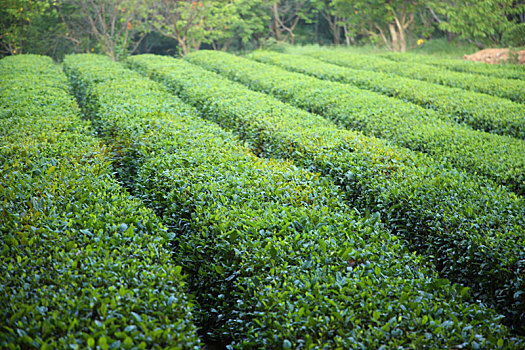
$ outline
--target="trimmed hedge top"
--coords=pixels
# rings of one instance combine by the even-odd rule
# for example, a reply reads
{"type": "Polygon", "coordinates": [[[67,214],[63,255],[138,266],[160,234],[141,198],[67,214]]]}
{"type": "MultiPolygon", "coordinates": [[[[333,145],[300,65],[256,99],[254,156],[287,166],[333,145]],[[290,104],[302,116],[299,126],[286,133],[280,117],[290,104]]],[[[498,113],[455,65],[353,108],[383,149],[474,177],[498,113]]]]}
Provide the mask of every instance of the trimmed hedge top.
{"type": "MultiPolygon", "coordinates": [[[[345,190],[348,202],[364,211],[379,212],[388,226],[411,242],[412,246],[432,257],[443,275],[471,286],[476,295],[496,305],[515,321],[523,316],[523,295],[519,292],[523,258],[523,200],[499,188],[475,181],[468,175],[432,162],[427,158],[387,144],[379,140],[336,128],[333,124],[307,112],[291,107],[263,94],[257,93],[186,62],[165,57],[139,56],[128,59],[131,66],[164,83],[172,90],[203,111],[207,117],[236,132],[255,150],[266,156],[292,159],[302,166],[330,176],[345,190]]],[[[256,88],[263,75],[249,70],[250,61],[219,52],[190,54],[191,59],[247,82],[253,77],[252,86],[256,88]]],[[[263,81],[268,82],[273,77],[269,76],[263,81]]]]}
{"type": "MultiPolygon", "coordinates": [[[[307,74],[322,79],[347,83],[366,89],[411,102],[436,111],[436,113],[429,112],[429,116],[446,121],[455,121],[472,127],[472,128],[492,133],[511,136],[523,139],[525,138],[525,106],[505,99],[488,95],[440,85],[381,72],[359,70],[336,65],[307,56],[293,55],[288,55],[271,52],[258,51],[251,54],[247,57],[255,60],[280,66],[289,70],[307,74]]],[[[507,142],[504,138],[499,142],[507,142]]]]}
{"type": "MultiPolygon", "coordinates": [[[[259,159],[237,143],[236,138],[211,123],[198,119],[196,112],[145,78],[141,80],[132,72],[118,76],[121,66],[100,56],[83,55],[66,57],[65,67],[75,89],[84,102],[85,112],[95,120],[116,149],[122,152],[122,170],[137,168],[133,190],[160,214],[167,224],[179,232],[175,239],[177,259],[183,262],[200,305],[199,322],[212,337],[237,348],[329,348],[425,347],[436,348],[469,343],[484,346],[513,345],[514,339],[504,340],[508,335],[491,311],[465,302],[469,290],[438,279],[395,237],[383,229],[376,217],[360,217],[344,204],[342,192],[324,177],[297,168],[289,162],[259,159]]],[[[133,57],[134,62],[145,58],[133,57]]]]}
{"type": "MultiPolygon", "coordinates": [[[[383,96],[340,83],[324,81],[300,74],[286,71],[280,68],[258,63],[247,63],[246,71],[251,70],[253,77],[273,77],[267,81],[259,79],[257,83],[265,89],[272,89],[272,93],[284,101],[324,116],[345,127],[383,138],[401,146],[430,154],[438,161],[450,162],[454,166],[475,174],[480,174],[508,187],[517,194],[525,194],[525,141],[503,136],[489,134],[440,120],[436,113],[398,99],[383,96]]],[[[270,58],[262,52],[253,56],[270,58]]],[[[316,62],[305,63],[309,67],[316,62]]]]}
{"type": "Polygon", "coordinates": [[[328,62],[343,66],[351,67],[356,69],[376,71],[394,74],[414,79],[426,81],[442,85],[454,87],[509,99],[516,102],[521,103],[525,103],[525,82],[520,80],[506,79],[452,71],[446,71],[440,68],[412,62],[396,62],[379,56],[324,50],[308,52],[307,55],[315,57],[328,62]]]}
{"type": "Polygon", "coordinates": [[[482,62],[475,62],[467,60],[453,59],[439,58],[434,56],[430,56],[407,53],[396,53],[393,52],[389,53],[381,54],[381,56],[394,61],[412,62],[430,65],[454,71],[478,74],[492,76],[497,78],[525,80],[525,69],[522,65],[512,64],[490,64],[482,62]]]}
{"type": "Polygon", "coordinates": [[[74,347],[106,349],[113,348],[159,348],[174,347],[192,349],[201,347],[192,320],[192,303],[186,295],[180,267],[172,265],[169,251],[166,246],[168,233],[157,217],[139,201],[134,199],[113,180],[110,153],[91,134],[91,124],[80,119],[75,101],[68,93],[67,78],[50,58],[30,55],[9,57],[0,61],[1,86],[0,91],[0,109],[5,112],[0,127],[0,176],[2,180],[0,199],[3,214],[0,226],[0,270],[0,347],[8,349],[27,348],[67,348],[74,347]]]}

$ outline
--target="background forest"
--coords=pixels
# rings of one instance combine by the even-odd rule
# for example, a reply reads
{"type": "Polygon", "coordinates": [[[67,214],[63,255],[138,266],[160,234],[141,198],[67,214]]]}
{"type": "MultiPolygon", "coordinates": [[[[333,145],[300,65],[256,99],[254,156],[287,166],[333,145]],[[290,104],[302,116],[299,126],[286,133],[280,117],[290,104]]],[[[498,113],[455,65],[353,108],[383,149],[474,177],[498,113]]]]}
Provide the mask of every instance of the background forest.
{"type": "Polygon", "coordinates": [[[107,54],[116,61],[135,53],[151,53],[181,55],[204,48],[228,51],[241,51],[264,47],[269,48],[284,44],[308,44],[356,46],[370,44],[393,51],[403,51],[422,45],[430,39],[441,38],[451,41],[464,41],[478,48],[503,46],[516,47],[525,45],[525,0],[480,0],[476,1],[430,0],[221,0],[195,1],[173,0],[61,0],[54,1],[12,0],[0,0],[0,56],[24,53],[44,54],[59,60],[67,53],[95,52],[107,54]]]}

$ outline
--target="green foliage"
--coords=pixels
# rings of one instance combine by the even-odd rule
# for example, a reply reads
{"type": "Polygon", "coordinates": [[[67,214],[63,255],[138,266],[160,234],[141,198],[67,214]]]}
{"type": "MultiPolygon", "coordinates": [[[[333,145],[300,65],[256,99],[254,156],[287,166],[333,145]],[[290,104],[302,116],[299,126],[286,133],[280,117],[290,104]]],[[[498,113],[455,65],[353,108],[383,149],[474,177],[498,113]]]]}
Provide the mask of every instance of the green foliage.
{"type": "Polygon", "coordinates": [[[271,23],[270,25],[273,37],[278,42],[285,42],[294,45],[296,35],[294,32],[301,20],[305,20],[307,23],[310,22],[311,11],[311,4],[318,2],[315,0],[271,0],[269,9],[271,13],[271,23]]]}
{"type": "Polygon", "coordinates": [[[57,23],[58,15],[55,8],[50,1],[18,0],[0,0],[0,53],[16,54],[29,53],[49,53],[49,48],[42,47],[41,42],[52,46],[53,37],[52,33],[55,29],[52,24],[49,26],[45,21],[57,23]],[[44,30],[47,34],[46,39],[40,34],[44,30]]]}
{"type": "Polygon", "coordinates": [[[174,232],[168,232],[157,217],[138,200],[133,199],[114,179],[108,149],[100,145],[100,141],[92,137],[90,124],[80,119],[76,103],[68,93],[67,78],[50,58],[37,56],[12,56],[0,61],[2,84],[0,99],[2,123],[0,127],[0,174],[2,181],[0,196],[2,219],[0,226],[0,347],[4,349],[37,348],[67,348],[75,346],[83,348],[160,348],[173,347],[192,349],[200,346],[192,320],[192,303],[186,295],[180,268],[172,264],[171,253],[167,248],[168,238],[174,232]]]}
{"type": "Polygon", "coordinates": [[[221,48],[226,49],[237,37],[243,45],[255,38],[260,40],[269,17],[266,3],[262,0],[252,1],[242,0],[233,2],[228,0],[202,1],[188,1],[164,0],[157,2],[152,2],[148,8],[148,12],[152,19],[149,23],[154,30],[167,37],[176,39],[181,53],[185,55],[191,51],[198,50],[202,44],[211,44],[215,48],[221,48]]]}
{"type": "MultiPolygon", "coordinates": [[[[430,113],[431,116],[447,121],[454,120],[477,129],[493,133],[512,136],[525,139],[525,106],[500,98],[487,95],[439,85],[379,72],[358,70],[328,63],[333,55],[329,52],[323,52],[319,50],[315,56],[326,59],[323,61],[313,58],[294,55],[283,55],[266,52],[255,52],[248,56],[249,58],[283,67],[289,70],[304,73],[322,79],[353,84],[361,88],[376,91],[400,99],[406,100],[437,111],[440,113],[430,113]]],[[[418,56],[395,53],[388,53],[381,56],[407,62],[431,62],[435,59],[418,56]]],[[[496,143],[505,143],[506,139],[498,139],[496,143]]],[[[335,58],[333,62],[339,62],[335,58]]]]}
{"type": "Polygon", "coordinates": [[[235,16],[225,31],[225,35],[217,42],[223,50],[229,47],[237,37],[243,46],[247,45],[252,41],[256,41],[255,46],[266,34],[267,24],[270,20],[270,16],[267,9],[268,5],[266,0],[237,0],[231,3],[235,11],[235,16]]]}
{"type": "MultiPolygon", "coordinates": [[[[339,129],[332,123],[320,117],[289,106],[263,94],[251,91],[240,85],[186,63],[166,58],[156,69],[147,69],[153,64],[147,60],[139,65],[139,57],[131,61],[153,77],[166,83],[171,89],[206,112],[206,116],[237,132],[255,151],[265,156],[293,159],[297,164],[329,176],[346,191],[347,199],[353,206],[364,212],[368,210],[379,213],[385,222],[392,230],[412,243],[412,247],[423,253],[434,261],[442,275],[471,287],[476,296],[494,305],[509,317],[508,321],[519,329],[525,310],[525,301],[520,282],[523,278],[523,250],[524,204],[522,199],[486,181],[446,167],[425,157],[354,132],[339,129]]],[[[192,53],[187,59],[247,84],[252,88],[274,94],[293,102],[299,101],[321,102],[329,91],[320,89],[310,80],[305,88],[299,80],[291,80],[285,71],[224,53],[207,51],[192,53]],[[317,97],[309,94],[318,91],[317,97]]],[[[335,96],[325,108],[325,112],[345,101],[335,96]]]]}
{"type": "MultiPolygon", "coordinates": [[[[197,296],[201,309],[199,313],[201,324],[215,336],[237,348],[300,346],[309,348],[362,346],[367,347],[412,345],[436,347],[467,343],[471,338],[480,344],[492,344],[508,336],[490,311],[465,303],[468,297],[461,287],[438,281],[400,241],[382,228],[376,217],[360,218],[342,203],[341,192],[325,179],[313,173],[298,169],[288,162],[258,159],[237,143],[237,139],[213,124],[196,118],[196,113],[158,85],[129,71],[103,57],[91,56],[69,56],[65,61],[66,69],[84,103],[86,112],[98,122],[118,148],[132,150],[141,166],[136,176],[136,194],[162,214],[164,221],[181,233],[175,239],[177,257],[183,258],[185,270],[191,271],[189,281],[197,296]],[[448,319],[457,320],[457,325],[449,324],[448,319]],[[398,300],[400,305],[392,306],[392,300],[398,300]]],[[[155,63],[155,57],[133,56],[129,61],[155,63]]]]}
{"type": "Polygon", "coordinates": [[[348,19],[360,28],[363,33],[371,38],[373,42],[382,42],[389,50],[405,52],[407,48],[407,33],[415,24],[415,18],[418,13],[421,17],[421,11],[428,3],[428,1],[386,0],[334,0],[333,3],[338,12],[342,13],[343,17],[348,19]]]}
{"type": "MultiPolygon", "coordinates": [[[[488,44],[518,46],[523,44],[523,24],[525,13],[525,3],[515,0],[483,0],[474,2],[405,0],[207,0],[200,1],[178,0],[40,0],[0,0],[0,54],[31,53],[45,54],[61,60],[66,53],[101,52],[118,61],[133,53],[159,52],[163,54],[186,53],[205,47],[220,50],[241,51],[270,46],[273,42],[295,44],[344,44],[355,47],[364,44],[380,46],[391,51],[407,51],[420,39],[426,39],[422,50],[435,51],[435,46],[425,44],[427,39],[452,35],[479,47],[488,44]],[[166,46],[153,48],[142,40],[152,32],[151,38],[164,37],[166,46]]],[[[457,45],[448,42],[442,47],[450,55],[457,54],[457,45]]]]}
{"type": "MultiPolygon", "coordinates": [[[[239,144],[236,138],[213,124],[196,118],[196,111],[184,105],[162,87],[100,56],[69,56],[65,61],[66,70],[78,89],[87,111],[123,150],[132,150],[141,165],[136,177],[135,192],[160,213],[168,225],[181,233],[175,239],[177,257],[183,259],[185,269],[191,272],[189,281],[199,300],[201,325],[234,348],[269,348],[294,347],[314,348],[359,346],[365,348],[384,346],[446,347],[471,342],[491,346],[509,336],[491,311],[466,303],[468,296],[464,289],[439,280],[396,238],[383,229],[375,216],[361,218],[343,204],[341,192],[322,176],[297,168],[288,162],[259,159],[239,144]]],[[[155,57],[132,56],[129,61],[155,64],[155,57]]],[[[509,339],[507,344],[512,347],[514,340],[509,339]]]]}
{"type": "Polygon", "coordinates": [[[381,56],[394,61],[399,61],[430,65],[444,69],[454,71],[481,75],[477,78],[483,79],[483,76],[488,76],[497,78],[525,80],[525,69],[521,66],[501,64],[490,64],[465,60],[440,58],[414,54],[383,53],[381,56]]]}
{"type": "Polygon", "coordinates": [[[60,9],[61,18],[67,32],[66,37],[74,43],[77,52],[102,52],[115,60],[119,60],[136,51],[147,30],[145,23],[147,16],[148,1],[139,0],[95,0],[91,1],[75,0],[60,0],[58,5],[60,9]]]}
{"type": "Polygon", "coordinates": [[[525,23],[521,23],[512,26],[506,30],[502,37],[502,41],[504,42],[506,46],[517,47],[521,47],[525,46],[525,23]]]}
{"type": "MultiPolygon", "coordinates": [[[[449,116],[450,110],[442,113],[424,109],[398,99],[413,100],[419,98],[423,100],[421,104],[434,99],[437,106],[450,104],[451,91],[438,85],[436,89],[424,82],[396,77],[374,72],[351,70],[323,62],[310,57],[288,55],[259,51],[248,56],[249,58],[283,67],[289,70],[302,72],[324,79],[348,82],[358,86],[381,91],[387,90],[396,99],[384,97],[346,85],[326,83],[319,80],[285,72],[281,76],[283,81],[281,88],[286,90],[293,86],[316,86],[315,93],[304,92],[300,102],[294,102],[299,106],[328,117],[345,127],[389,140],[398,145],[430,154],[438,160],[445,160],[464,170],[484,175],[508,187],[519,194],[525,194],[525,159],[522,151],[525,147],[525,141],[481,132],[452,123],[453,119],[449,116]],[[334,105],[333,101],[352,101],[350,108],[348,103],[341,102],[334,105]],[[435,92],[441,92],[441,98],[436,98],[435,92]],[[446,91],[438,91],[441,87],[446,91]]],[[[518,125],[518,135],[524,138],[525,112],[523,106],[504,100],[513,106],[516,114],[524,116],[512,124],[501,127],[497,124],[488,130],[514,130],[518,125]]],[[[493,123],[488,112],[483,120],[469,123],[486,128],[486,123],[493,123]]],[[[468,101],[456,101],[456,110],[460,110],[462,104],[468,101]]],[[[460,121],[474,119],[467,115],[460,121]]],[[[500,107],[500,113],[506,110],[500,107]]],[[[278,69],[275,74],[281,74],[278,69]]]]}
{"type": "Polygon", "coordinates": [[[448,0],[435,2],[430,5],[437,13],[442,15],[443,17],[439,24],[439,28],[446,31],[457,34],[462,38],[476,42],[479,47],[483,47],[486,43],[494,45],[500,43],[504,33],[512,32],[519,25],[512,17],[525,14],[525,4],[519,1],[513,0],[480,0],[472,2],[467,2],[459,4],[455,1],[448,0]]]}
{"type": "MultiPolygon", "coordinates": [[[[440,33],[432,33],[435,35],[423,42],[422,44],[412,48],[411,52],[420,56],[429,56],[443,58],[458,59],[462,59],[465,55],[469,55],[480,50],[474,45],[465,40],[457,38],[453,38],[451,34],[449,34],[450,38],[444,37],[439,37],[440,33]]],[[[389,53],[396,54],[396,53],[389,52],[389,53]]]]}
{"type": "Polygon", "coordinates": [[[377,56],[355,54],[342,51],[338,51],[327,53],[320,51],[309,53],[313,57],[328,61],[335,64],[356,69],[374,71],[393,74],[413,79],[421,80],[442,85],[459,88],[466,90],[509,99],[516,102],[521,103],[525,103],[525,82],[486,76],[480,77],[479,75],[459,72],[454,72],[444,71],[440,68],[412,62],[395,62],[388,59],[377,56]]]}

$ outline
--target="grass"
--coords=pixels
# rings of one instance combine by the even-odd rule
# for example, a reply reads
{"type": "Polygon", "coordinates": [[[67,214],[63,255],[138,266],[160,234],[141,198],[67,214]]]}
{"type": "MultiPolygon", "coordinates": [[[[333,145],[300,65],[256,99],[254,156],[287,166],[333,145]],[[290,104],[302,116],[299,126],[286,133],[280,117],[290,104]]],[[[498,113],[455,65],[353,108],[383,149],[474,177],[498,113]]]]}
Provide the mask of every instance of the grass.
{"type": "MultiPolygon", "coordinates": [[[[410,46],[408,52],[436,56],[443,58],[453,58],[462,59],[464,54],[471,54],[479,50],[475,46],[463,41],[456,40],[450,43],[446,38],[440,38],[427,41],[417,47],[415,43],[410,46]]],[[[297,53],[306,52],[319,49],[326,46],[314,45],[306,45],[302,46],[298,45],[292,45],[284,43],[274,43],[271,45],[267,45],[266,49],[272,50],[285,53],[297,53]]],[[[348,46],[341,45],[337,47],[332,47],[338,50],[349,51],[354,53],[367,54],[376,54],[389,52],[386,48],[370,44],[363,45],[346,47],[348,46]]]]}

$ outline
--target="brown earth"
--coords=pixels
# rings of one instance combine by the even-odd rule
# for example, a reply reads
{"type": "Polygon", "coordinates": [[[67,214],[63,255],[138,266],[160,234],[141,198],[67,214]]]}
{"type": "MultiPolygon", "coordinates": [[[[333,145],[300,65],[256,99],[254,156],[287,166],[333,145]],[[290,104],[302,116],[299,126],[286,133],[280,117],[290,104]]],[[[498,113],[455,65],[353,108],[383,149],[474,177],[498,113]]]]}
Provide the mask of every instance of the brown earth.
{"type": "MultiPolygon", "coordinates": [[[[509,49],[485,49],[470,55],[464,55],[463,59],[472,61],[483,62],[491,64],[497,64],[503,61],[507,61],[509,58],[509,49]]],[[[525,50],[512,52],[510,56],[514,56],[519,64],[525,64],[525,50]]]]}

